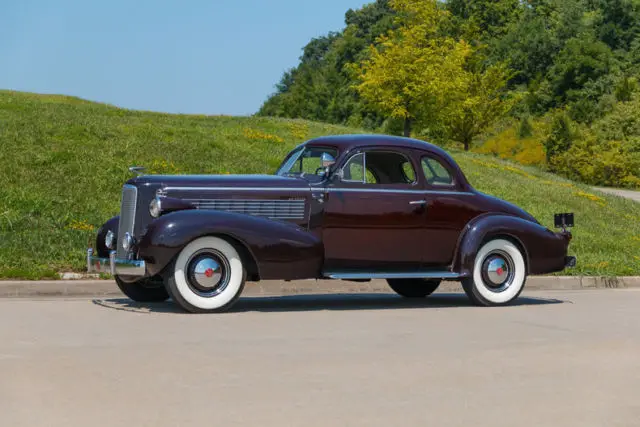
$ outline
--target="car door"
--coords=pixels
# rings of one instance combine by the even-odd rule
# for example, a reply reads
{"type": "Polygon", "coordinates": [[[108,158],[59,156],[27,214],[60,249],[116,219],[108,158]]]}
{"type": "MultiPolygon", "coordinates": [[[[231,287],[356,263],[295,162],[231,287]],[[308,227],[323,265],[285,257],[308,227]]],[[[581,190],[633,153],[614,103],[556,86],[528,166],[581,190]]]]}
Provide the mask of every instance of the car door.
{"type": "Polygon", "coordinates": [[[445,269],[451,264],[461,233],[468,222],[479,213],[472,200],[475,194],[462,191],[459,187],[454,170],[442,159],[435,155],[423,154],[420,158],[420,165],[419,170],[425,182],[425,193],[424,197],[427,202],[424,213],[425,225],[423,237],[427,243],[424,248],[424,267],[431,269],[445,269]]]}
{"type": "Polygon", "coordinates": [[[328,185],[324,206],[323,223],[323,239],[325,250],[325,270],[356,270],[366,272],[403,271],[414,271],[420,268],[424,247],[424,192],[418,185],[415,161],[404,151],[378,147],[355,152],[346,160],[336,176],[328,185]]]}

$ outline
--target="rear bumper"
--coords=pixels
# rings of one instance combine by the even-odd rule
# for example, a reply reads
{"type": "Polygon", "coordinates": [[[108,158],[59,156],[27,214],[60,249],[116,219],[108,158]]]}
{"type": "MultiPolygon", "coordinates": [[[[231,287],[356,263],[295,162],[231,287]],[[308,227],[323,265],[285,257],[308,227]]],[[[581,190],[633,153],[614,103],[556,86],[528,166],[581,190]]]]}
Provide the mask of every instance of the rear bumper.
{"type": "Polygon", "coordinates": [[[93,256],[93,249],[89,248],[87,251],[87,267],[88,273],[103,273],[121,276],[127,276],[142,277],[146,275],[146,266],[144,261],[140,260],[126,260],[116,258],[116,252],[111,250],[109,258],[102,258],[93,256]]]}

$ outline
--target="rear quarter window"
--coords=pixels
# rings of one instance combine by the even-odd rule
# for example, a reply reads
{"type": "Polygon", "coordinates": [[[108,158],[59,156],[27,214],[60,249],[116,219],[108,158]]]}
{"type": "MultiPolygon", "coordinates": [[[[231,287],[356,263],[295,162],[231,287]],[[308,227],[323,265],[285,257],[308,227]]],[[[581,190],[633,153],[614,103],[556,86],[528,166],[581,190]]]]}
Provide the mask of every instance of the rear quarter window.
{"type": "Polygon", "coordinates": [[[421,162],[423,171],[427,182],[428,183],[433,186],[453,186],[455,183],[453,176],[445,166],[439,161],[430,157],[423,157],[421,162]]]}

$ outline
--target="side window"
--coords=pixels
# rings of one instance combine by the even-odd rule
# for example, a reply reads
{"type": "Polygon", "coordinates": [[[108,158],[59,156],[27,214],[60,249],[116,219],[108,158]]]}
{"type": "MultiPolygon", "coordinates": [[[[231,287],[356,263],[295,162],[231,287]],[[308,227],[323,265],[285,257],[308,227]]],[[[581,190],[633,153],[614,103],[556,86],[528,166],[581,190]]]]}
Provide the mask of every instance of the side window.
{"type": "Polygon", "coordinates": [[[429,184],[435,186],[450,186],[454,185],[454,180],[449,171],[439,161],[429,157],[423,157],[421,162],[423,171],[426,179],[429,184]]]}
{"type": "Polygon", "coordinates": [[[403,173],[405,178],[406,178],[407,183],[412,183],[416,181],[416,177],[414,168],[410,161],[409,162],[408,160],[403,163],[402,168],[403,173]]]}
{"type": "Polygon", "coordinates": [[[362,153],[354,155],[350,158],[343,168],[343,176],[342,180],[348,182],[356,182],[365,183],[365,168],[364,163],[365,155],[362,153]]]}
{"type": "Polygon", "coordinates": [[[350,182],[359,182],[365,184],[406,184],[408,185],[416,183],[416,173],[412,163],[406,155],[395,152],[373,150],[355,155],[349,159],[343,168],[343,181],[350,182]]]}

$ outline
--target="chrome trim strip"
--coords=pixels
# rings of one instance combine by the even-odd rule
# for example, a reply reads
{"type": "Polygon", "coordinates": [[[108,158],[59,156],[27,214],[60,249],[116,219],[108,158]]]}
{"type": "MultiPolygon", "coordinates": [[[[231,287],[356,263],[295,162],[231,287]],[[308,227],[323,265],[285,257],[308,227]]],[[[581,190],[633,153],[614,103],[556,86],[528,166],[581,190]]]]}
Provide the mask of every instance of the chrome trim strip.
{"type": "Polygon", "coordinates": [[[476,194],[470,192],[448,191],[419,190],[382,189],[364,188],[360,189],[354,188],[330,188],[326,190],[329,192],[360,192],[383,193],[391,193],[414,194],[427,194],[450,195],[456,195],[473,196],[476,194]]]}
{"type": "Polygon", "coordinates": [[[446,279],[457,279],[462,277],[462,274],[444,271],[443,271],[441,272],[381,272],[377,273],[369,272],[324,272],[323,276],[327,278],[347,280],[352,279],[412,279],[423,278],[427,279],[431,278],[446,279]]]}
{"type": "Polygon", "coordinates": [[[141,277],[146,276],[146,265],[144,260],[128,260],[117,258],[115,251],[111,251],[108,258],[102,258],[93,256],[93,249],[87,249],[87,267],[88,273],[104,273],[114,275],[141,277]]]}
{"type": "Polygon", "coordinates": [[[309,192],[311,188],[307,187],[293,187],[289,188],[285,187],[284,188],[280,187],[166,187],[160,190],[164,192],[173,191],[275,191],[284,192],[288,191],[297,192],[309,192]]]}
{"type": "Polygon", "coordinates": [[[428,194],[447,195],[453,195],[474,196],[477,194],[470,192],[465,192],[450,190],[451,191],[423,190],[382,189],[368,188],[322,188],[314,187],[313,190],[309,188],[251,187],[167,187],[158,191],[160,195],[165,195],[169,191],[270,191],[285,192],[289,191],[296,192],[309,192],[314,191],[337,192],[361,192],[384,193],[428,194]]]}

